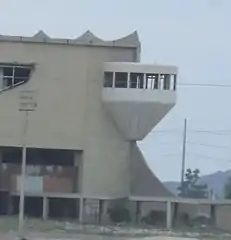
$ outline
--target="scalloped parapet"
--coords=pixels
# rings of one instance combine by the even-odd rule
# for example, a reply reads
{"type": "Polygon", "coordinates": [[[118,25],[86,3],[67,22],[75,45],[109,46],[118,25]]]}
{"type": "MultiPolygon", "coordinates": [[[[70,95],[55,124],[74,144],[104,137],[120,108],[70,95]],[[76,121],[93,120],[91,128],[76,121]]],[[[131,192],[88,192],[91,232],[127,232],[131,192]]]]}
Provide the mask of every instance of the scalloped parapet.
{"type": "Polygon", "coordinates": [[[45,39],[49,39],[50,37],[43,31],[41,30],[33,36],[34,38],[45,39]]]}
{"type": "Polygon", "coordinates": [[[140,44],[140,43],[137,31],[134,32],[122,38],[114,40],[109,40],[111,41],[101,39],[96,36],[90,31],[89,30],[84,33],[84,34],[77,38],[73,39],[53,38],[47,35],[44,31],[41,30],[32,37],[16,36],[12,36],[0,35],[0,41],[22,42],[46,43],[53,44],[57,44],[78,45],[92,45],[97,46],[114,47],[118,46],[119,47],[128,47],[139,48],[140,44]]]}

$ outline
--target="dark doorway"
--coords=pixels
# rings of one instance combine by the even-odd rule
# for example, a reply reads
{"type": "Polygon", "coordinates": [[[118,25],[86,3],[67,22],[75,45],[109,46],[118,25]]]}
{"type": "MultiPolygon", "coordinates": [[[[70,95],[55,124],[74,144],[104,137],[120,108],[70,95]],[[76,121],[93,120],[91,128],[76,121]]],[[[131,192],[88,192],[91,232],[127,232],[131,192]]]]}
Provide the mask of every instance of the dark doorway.
{"type": "Polygon", "coordinates": [[[74,199],[56,198],[53,198],[49,199],[49,218],[57,218],[70,219],[74,219],[78,218],[79,213],[79,201],[78,199],[74,199]]]}
{"type": "Polygon", "coordinates": [[[18,215],[19,213],[19,196],[13,196],[12,199],[12,206],[13,210],[12,208],[12,214],[14,215],[18,215]]]}
{"type": "Polygon", "coordinates": [[[0,215],[5,215],[9,214],[10,200],[10,195],[9,191],[0,191],[0,215]]]}
{"type": "Polygon", "coordinates": [[[31,217],[41,218],[42,217],[43,207],[43,198],[41,197],[26,197],[25,200],[25,215],[31,217]]]}

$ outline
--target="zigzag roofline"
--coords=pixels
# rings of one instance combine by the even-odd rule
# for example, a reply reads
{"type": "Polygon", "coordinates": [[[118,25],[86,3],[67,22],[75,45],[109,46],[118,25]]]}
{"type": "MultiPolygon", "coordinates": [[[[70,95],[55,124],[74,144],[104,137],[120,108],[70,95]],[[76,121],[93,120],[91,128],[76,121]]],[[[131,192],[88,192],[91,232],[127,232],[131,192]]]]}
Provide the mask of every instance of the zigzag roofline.
{"type": "Polygon", "coordinates": [[[0,41],[21,42],[39,43],[56,44],[78,45],[86,45],[86,46],[90,45],[95,46],[116,47],[129,47],[138,48],[140,45],[140,43],[137,31],[134,32],[122,38],[114,40],[109,41],[101,39],[96,36],[90,31],[89,30],[79,37],[75,39],[71,39],[53,38],[49,37],[44,31],[41,30],[33,36],[31,37],[16,36],[12,36],[0,35],[0,41]]]}

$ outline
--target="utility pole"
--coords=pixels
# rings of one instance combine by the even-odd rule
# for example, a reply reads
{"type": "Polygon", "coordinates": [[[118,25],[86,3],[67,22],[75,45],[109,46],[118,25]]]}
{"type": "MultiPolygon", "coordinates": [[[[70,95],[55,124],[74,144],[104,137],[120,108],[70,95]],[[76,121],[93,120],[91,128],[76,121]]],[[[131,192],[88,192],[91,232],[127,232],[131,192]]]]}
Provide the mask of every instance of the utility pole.
{"type": "Polygon", "coordinates": [[[186,147],[187,131],[187,119],[184,119],[184,126],[183,137],[182,152],[182,159],[181,174],[181,183],[182,193],[184,196],[184,180],[185,170],[186,154],[186,147]]]}
{"type": "Polygon", "coordinates": [[[23,235],[24,221],[24,210],[25,188],[26,166],[26,161],[27,149],[26,145],[27,141],[26,142],[27,134],[28,122],[28,118],[29,112],[34,111],[36,110],[37,104],[37,103],[34,96],[34,91],[30,90],[24,90],[20,92],[20,98],[19,111],[25,113],[25,120],[23,130],[22,154],[21,177],[20,180],[21,180],[20,185],[20,191],[19,212],[19,227],[18,225],[20,235],[23,235]]]}

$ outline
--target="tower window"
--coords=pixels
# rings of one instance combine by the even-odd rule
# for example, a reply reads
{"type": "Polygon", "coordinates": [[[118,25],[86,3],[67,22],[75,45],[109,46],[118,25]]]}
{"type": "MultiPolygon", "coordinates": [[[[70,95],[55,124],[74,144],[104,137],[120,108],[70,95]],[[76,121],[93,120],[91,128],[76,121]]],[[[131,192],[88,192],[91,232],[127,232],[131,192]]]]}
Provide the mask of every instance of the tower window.
{"type": "Polygon", "coordinates": [[[152,74],[150,73],[146,75],[146,87],[144,88],[149,89],[158,89],[159,87],[159,83],[158,74],[152,74]]]}
{"type": "Polygon", "coordinates": [[[144,84],[144,74],[142,73],[131,73],[130,76],[130,88],[138,88],[142,89],[144,84]]]}
{"type": "Polygon", "coordinates": [[[116,72],[115,75],[115,88],[127,88],[128,78],[128,73],[126,72],[116,72]]]}
{"type": "Polygon", "coordinates": [[[110,89],[113,85],[113,72],[104,72],[104,87],[110,87],[110,89]]]}
{"type": "Polygon", "coordinates": [[[163,74],[163,89],[166,90],[170,90],[170,75],[168,74],[163,74]]]}

